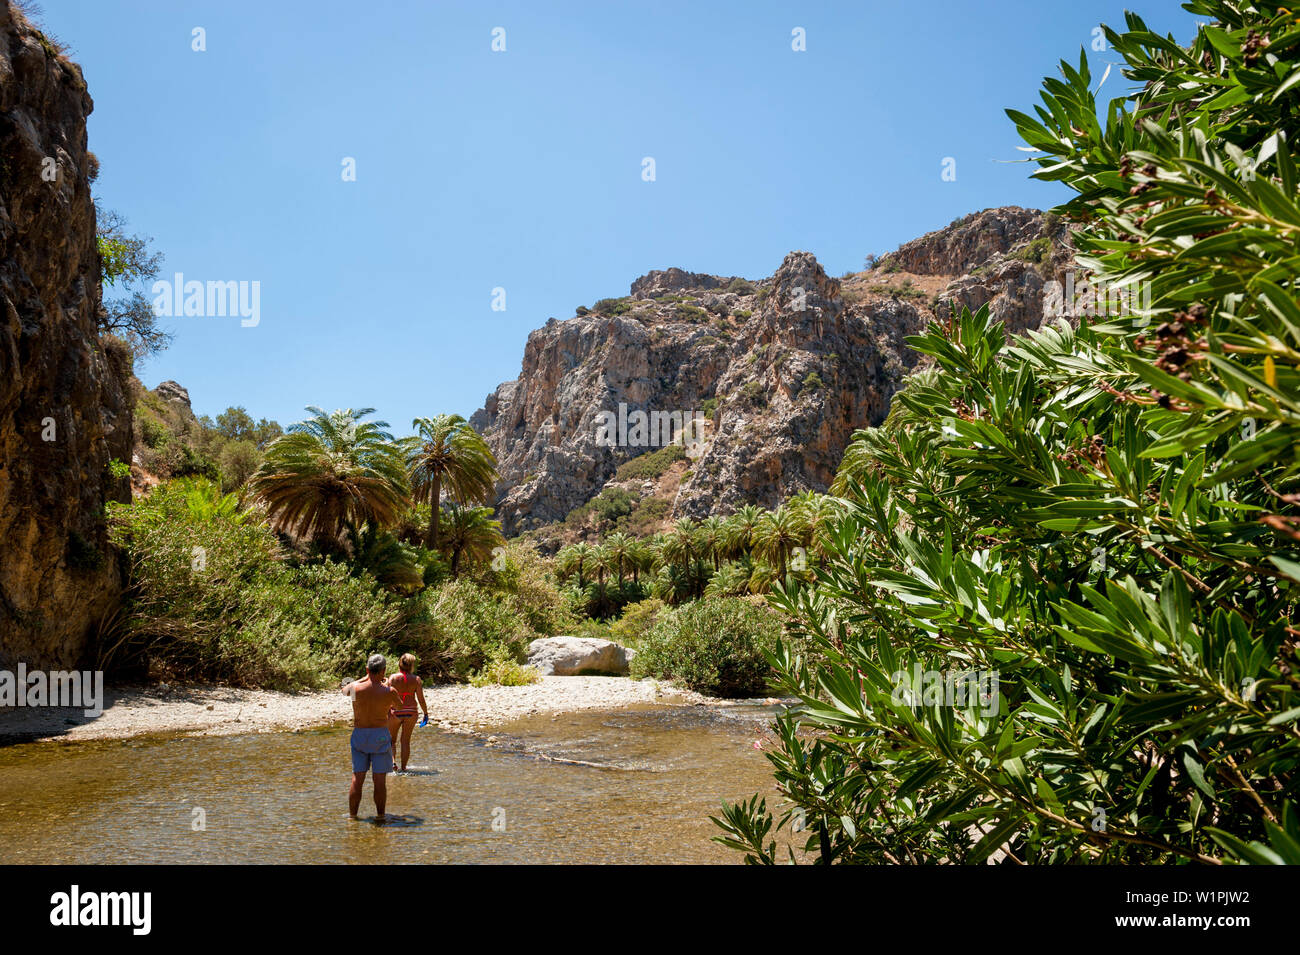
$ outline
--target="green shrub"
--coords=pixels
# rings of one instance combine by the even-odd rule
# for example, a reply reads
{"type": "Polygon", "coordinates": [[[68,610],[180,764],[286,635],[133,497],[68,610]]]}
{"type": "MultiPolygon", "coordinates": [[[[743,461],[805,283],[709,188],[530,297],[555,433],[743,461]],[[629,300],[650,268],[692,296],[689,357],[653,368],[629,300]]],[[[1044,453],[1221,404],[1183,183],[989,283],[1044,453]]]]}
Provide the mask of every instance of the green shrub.
{"type": "Polygon", "coordinates": [[[654,676],[678,681],[690,689],[715,696],[740,697],[762,694],[766,690],[770,671],[762,651],[772,647],[780,635],[782,627],[775,615],[764,607],[740,598],[721,598],[695,601],[663,614],[645,635],[632,666],[634,677],[654,676]]]}
{"type": "Polygon", "coordinates": [[[626,605],[621,617],[609,624],[609,638],[625,646],[638,647],[644,636],[655,624],[666,606],[662,600],[652,597],[626,605]]]}
{"type": "Polygon", "coordinates": [[[615,316],[622,315],[630,311],[632,307],[632,302],[630,298],[608,298],[597,301],[591,310],[597,314],[605,316],[615,316]]]}
{"type": "Polygon", "coordinates": [[[234,490],[242,486],[261,464],[262,455],[253,442],[245,440],[236,440],[228,443],[219,451],[217,462],[221,473],[223,490],[234,490]]]}
{"type": "Polygon", "coordinates": [[[1035,264],[1040,264],[1050,259],[1052,250],[1052,241],[1045,234],[1035,238],[1019,249],[1012,253],[1011,257],[1035,264]]]}
{"type": "Polygon", "coordinates": [[[493,593],[467,578],[460,578],[420,595],[426,611],[420,620],[430,628],[432,648],[421,655],[448,675],[463,680],[484,667],[496,655],[522,662],[529,642],[539,636],[507,597],[493,593]]]}
{"type": "Polygon", "coordinates": [[[498,648],[489,660],[470,680],[471,684],[477,687],[490,685],[519,686],[534,684],[540,682],[542,678],[536,668],[521,663],[504,653],[498,648]]]}
{"type": "Polygon", "coordinates": [[[631,513],[636,500],[632,494],[623,488],[611,487],[605,489],[590,502],[592,512],[601,524],[614,524],[619,518],[631,513]]]}
{"type": "Polygon", "coordinates": [[[297,567],[287,562],[275,537],[264,523],[234,509],[232,498],[211,497],[211,485],[180,481],[164,483],[130,505],[109,504],[111,538],[130,557],[133,586],[127,632],[121,644],[99,648],[103,669],[143,659],[155,674],[275,688],[320,686],[341,675],[353,673],[368,653],[390,651],[391,640],[402,635],[408,622],[405,609],[385,596],[371,577],[353,575],[347,566],[330,562],[297,567]]]}
{"type": "Polygon", "coordinates": [[[629,532],[639,535],[647,533],[663,521],[670,511],[672,502],[664,497],[644,497],[637,504],[630,515],[621,522],[629,532]]]}
{"type": "Polygon", "coordinates": [[[515,609],[537,634],[547,636],[567,632],[575,623],[552,572],[551,561],[539,554],[534,544],[516,539],[509,541],[494,552],[490,574],[494,585],[508,596],[515,609]]]}
{"type": "Polygon", "coordinates": [[[164,447],[170,442],[170,432],[166,425],[147,407],[138,404],[136,411],[136,419],[140,432],[141,440],[147,447],[157,449],[164,447]]]}
{"type": "Polygon", "coordinates": [[[687,457],[684,447],[679,444],[669,444],[656,450],[643,453],[622,464],[615,472],[614,480],[621,481],[659,478],[677,461],[687,457]]]}
{"type": "Polygon", "coordinates": [[[296,567],[282,563],[246,582],[244,592],[245,607],[236,630],[227,634],[221,646],[237,682],[266,686],[266,677],[279,671],[283,677],[268,682],[292,685],[328,684],[340,676],[358,675],[366,656],[378,651],[394,657],[407,629],[407,612],[400,602],[386,596],[369,575],[357,575],[345,564],[329,561],[296,567]]]}

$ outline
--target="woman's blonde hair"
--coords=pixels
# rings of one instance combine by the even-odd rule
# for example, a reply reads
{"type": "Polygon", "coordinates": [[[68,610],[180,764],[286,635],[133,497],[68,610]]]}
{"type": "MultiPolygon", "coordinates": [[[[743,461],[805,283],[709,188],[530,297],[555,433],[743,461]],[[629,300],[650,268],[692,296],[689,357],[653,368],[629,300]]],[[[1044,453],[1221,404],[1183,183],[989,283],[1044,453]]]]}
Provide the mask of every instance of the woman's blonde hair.
{"type": "Polygon", "coordinates": [[[409,675],[413,673],[415,667],[418,662],[417,657],[410,653],[405,653],[400,659],[399,664],[401,672],[409,675]]]}

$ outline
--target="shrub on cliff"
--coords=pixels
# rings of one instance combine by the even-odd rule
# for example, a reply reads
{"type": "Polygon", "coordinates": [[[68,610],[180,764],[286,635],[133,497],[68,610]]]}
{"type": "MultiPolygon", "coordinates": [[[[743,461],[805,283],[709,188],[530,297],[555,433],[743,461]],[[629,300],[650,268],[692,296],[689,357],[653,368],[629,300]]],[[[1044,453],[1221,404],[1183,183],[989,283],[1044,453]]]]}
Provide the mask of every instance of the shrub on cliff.
{"type": "Polygon", "coordinates": [[[651,676],[675,680],[695,691],[720,697],[742,697],[763,694],[767,687],[771,671],[762,650],[772,647],[781,633],[781,625],[776,615],[766,608],[740,598],[718,598],[696,601],[664,613],[644,637],[632,665],[632,675],[638,677],[651,676]]]}
{"type": "Polygon", "coordinates": [[[685,449],[681,444],[669,444],[655,450],[643,453],[625,462],[616,469],[614,481],[623,481],[645,479],[659,479],[677,460],[684,460],[687,456],[685,449]]]}
{"type": "Polygon", "coordinates": [[[1076,264],[1104,287],[1150,286],[1151,301],[1073,328],[1064,322],[1010,343],[986,311],[964,312],[908,341],[938,367],[899,394],[884,426],[858,434],[838,481],[850,510],[831,525],[817,584],[776,591],[773,599],[824,657],[811,661],[795,648],[780,645],[772,656],[780,687],[802,703],[778,722],[780,744],[770,755],[778,785],[794,805],[777,820],[759,799],[724,809],[721,840],[756,862],[776,862],[775,834],[798,819],[807,850],[820,862],[977,863],[996,857],[1020,863],[1300,863],[1300,686],[1297,682],[1300,601],[1300,213],[1291,147],[1300,133],[1300,35],[1291,12],[1266,1],[1247,6],[1192,0],[1186,8],[1210,21],[1183,50],[1129,14],[1127,33],[1105,32],[1139,91],[1100,109],[1085,57],[1046,85],[1038,118],[1010,113],[1027,142],[1044,153],[1038,178],[1062,181],[1079,195],[1059,211],[1075,220],[1076,264]]]}

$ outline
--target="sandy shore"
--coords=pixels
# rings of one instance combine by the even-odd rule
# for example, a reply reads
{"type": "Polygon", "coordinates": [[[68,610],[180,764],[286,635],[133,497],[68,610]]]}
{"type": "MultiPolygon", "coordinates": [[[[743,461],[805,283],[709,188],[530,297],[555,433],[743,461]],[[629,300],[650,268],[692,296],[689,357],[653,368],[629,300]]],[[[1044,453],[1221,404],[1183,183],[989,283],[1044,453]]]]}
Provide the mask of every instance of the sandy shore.
{"type": "MultiPolygon", "coordinates": [[[[338,690],[292,694],[273,691],[210,686],[159,686],[106,688],[102,715],[91,719],[78,709],[50,708],[0,708],[0,741],[56,739],[70,742],[131,737],[145,734],[228,735],[301,729],[345,722],[351,715],[349,700],[338,690]]],[[[710,704],[722,702],[657,681],[593,676],[546,677],[538,684],[519,687],[425,686],[431,722],[451,731],[471,732],[533,714],[616,708],[636,704],[710,704]]]]}

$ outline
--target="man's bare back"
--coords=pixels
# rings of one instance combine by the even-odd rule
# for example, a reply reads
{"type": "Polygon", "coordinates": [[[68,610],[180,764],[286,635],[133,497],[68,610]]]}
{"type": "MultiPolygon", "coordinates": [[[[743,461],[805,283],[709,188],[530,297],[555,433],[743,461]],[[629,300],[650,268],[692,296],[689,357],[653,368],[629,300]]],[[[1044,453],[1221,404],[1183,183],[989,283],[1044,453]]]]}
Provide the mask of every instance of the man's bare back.
{"type": "Polygon", "coordinates": [[[350,684],[344,688],[344,693],[352,697],[354,728],[365,729],[387,728],[390,708],[401,701],[400,694],[382,682],[382,678],[377,680],[368,676],[350,684]]]}

